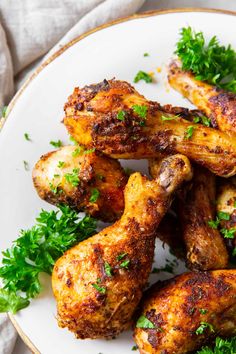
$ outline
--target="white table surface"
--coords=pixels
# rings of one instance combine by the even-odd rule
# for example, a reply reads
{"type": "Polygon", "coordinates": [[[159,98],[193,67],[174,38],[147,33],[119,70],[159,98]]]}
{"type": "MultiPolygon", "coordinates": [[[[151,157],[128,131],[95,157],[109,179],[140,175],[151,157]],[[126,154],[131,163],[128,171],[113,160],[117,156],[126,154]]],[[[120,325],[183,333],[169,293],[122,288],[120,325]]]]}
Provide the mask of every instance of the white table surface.
{"type": "MultiPolygon", "coordinates": [[[[138,11],[141,12],[156,9],[170,8],[187,7],[197,7],[212,8],[216,8],[236,11],[236,0],[147,0],[143,7],[138,11]]],[[[29,354],[31,353],[19,337],[18,338],[14,349],[13,354],[29,354]]]]}

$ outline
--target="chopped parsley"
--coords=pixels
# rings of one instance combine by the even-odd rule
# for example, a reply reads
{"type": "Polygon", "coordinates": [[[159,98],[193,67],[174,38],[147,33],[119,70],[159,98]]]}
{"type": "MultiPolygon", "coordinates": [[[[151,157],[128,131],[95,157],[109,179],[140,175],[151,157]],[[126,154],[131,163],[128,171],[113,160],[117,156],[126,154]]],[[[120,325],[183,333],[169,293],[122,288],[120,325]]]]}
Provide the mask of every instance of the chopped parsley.
{"type": "Polygon", "coordinates": [[[216,220],[212,220],[208,221],[208,224],[211,228],[216,229],[217,229],[220,223],[220,221],[217,217],[216,220]]]}
{"type": "Polygon", "coordinates": [[[162,121],[169,121],[174,120],[180,117],[178,116],[166,116],[162,115],[161,118],[162,121]]]}
{"type": "Polygon", "coordinates": [[[69,139],[74,145],[78,145],[77,141],[71,136],[70,135],[69,139]]]}
{"type": "Polygon", "coordinates": [[[79,176],[78,177],[79,170],[78,168],[74,168],[72,171],[72,173],[66,173],[64,176],[67,182],[73,186],[73,187],[77,187],[80,181],[79,176]]]}
{"type": "Polygon", "coordinates": [[[147,52],[143,54],[144,57],[148,57],[149,56],[149,52],[148,54],[147,52]]]}
{"type": "Polygon", "coordinates": [[[24,136],[25,140],[30,141],[31,141],[31,140],[28,133],[24,133],[24,136]]]}
{"type": "Polygon", "coordinates": [[[209,310],[203,309],[199,309],[199,312],[202,314],[206,314],[208,311],[209,310]]]}
{"type": "Polygon", "coordinates": [[[58,148],[62,147],[62,145],[63,145],[61,140],[57,140],[59,141],[50,141],[50,143],[53,147],[58,148]]]}
{"type": "Polygon", "coordinates": [[[228,220],[226,221],[230,220],[230,216],[229,213],[221,211],[220,210],[217,214],[218,218],[221,220],[228,220]]]}
{"type": "Polygon", "coordinates": [[[230,45],[226,46],[220,45],[216,36],[212,37],[207,44],[202,32],[194,32],[190,26],[186,28],[182,28],[181,33],[181,37],[177,44],[176,52],[182,62],[182,70],[191,70],[197,80],[202,80],[219,87],[236,93],[236,53],[230,45]]]}
{"type": "Polygon", "coordinates": [[[117,114],[117,119],[121,121],[124,121],[125,120],[126,112],[122,110],[120,110],[117,114]]]}
{"type": "Polygon", "coordinates": [[[134,351],[138,350],[138,346],[136,345],[135,345],[130,349],[133,351],[134,351]]]}
{"type": "Polygon", "coordinates": [[[89,200],[91,203],[95,203],[98,199],[100,195],[100,193],[98,189],[97,188],[93,188],[91,192],[91,195],[89,200]]]}
{"type": "Polygon", "coordinates": [[[146,119],[146,118],[148,107],[143,105],[133,105],[132,108],[135,114],[136,114],[141,118],[146,119]]]}
{"type": "Polygon", "coordinates": [[[124,268],[128,269],[130,265],[130,260],[124,260],[120,265],[121,268],[124,268]]]}
{"type": "Polygon", "coordinates": [[[128,253],[123,252],[125,253],[122,253],[117,256],[117,260],[119,261],[124,258],[127,254],[128,253]]]}
{"type": "Polygon", "coordinates": [[[108,262],[105,262],[104,265],[104,269],[107,276],[111,277],[112,275],[112,268],[108,262]]]}
{"type": "Polygon", "coordinates": [[[84,154],[89,154],[95,152],[96,149],[95,148],[91,148],[91,149],[84,150],[84,154]]]}
{"type": "Polygon", "coordinates": [[[7,109],[8,107],[7,106],[3,106],[1,110],[1,115],[4,119],[6,116],[7,109]]]}
{"type": "Polygon", "coordinates": [[[56,185],[56,187],[53,183],[49,182],[49,186],[52,193],[54,194],[58,194],[59,190],[58,189],[59,185],[56,185]]]}
{"type": "Polygon", "coordinates": [[[200,326],[196,329],[195,333],[198,335],[200,335],[204,333],[207,329],[211,332],[215,332],[213,326],[210,324],[206,322],[200,322],[200,326]]]}
{"type": "Polygon", "coordinates": [[[209,346],[200,348],[200,351],[197,351],[196,354],[232,354],[236,353],[236,335],[235,337],[224,339],[217,337],[215,340],[214,347],[209,347],[209,346]]]}
{"type": "Polygon", "coordinates": [[[72,156],[75,157],[79,155],[82,155],[83,151],[84,151],[82,147],[80,146],[79,146],[72,152],[72,156]]]}
{"type": "Polygon", "coordinates": [[[220,231],[224,237],[225,238],[230,239],[234,239],[236,231],[236,228],[226,229],[227,228],[222,228],[220,231]]]}
{"type": "Polygon", "coordinates": [[[199,122],[208,127],[210,127],[211,123],[211,120],[205,116],[197,116],[193,118],[193,122],[195,123],[199,123],[199,122]]]}
{"type": "Polygon", "coordinates": [[[23,160],[24,169],[27,171],[29,171],[29,163],[27,161],[23,160]]]}
{"type": "Polygon", "coordinates": [[[138,328],[153,329],[155,328],[155,325],[147,318],[143,315],[141,315],[137,321],[136,326],[138,328]]]}
{"type": "Polygon", "coordinates": [[[107,293],[106,292],[106,287],[98,285],[98,281],[97,283],[93,283],[92,286],[98,291],[103,294],[107,293]]]}
{"type": "Polygon", "coordinates": [[[73,210],[67,206],[60,205],[58,211],[48,211],[42,210],[37,218],[34,226],[30,229],[21,231],[18,239],[13,244],[11,248],[3,252],[2,266],[0,268],[0,278],[2,278],[4,289],[0,289],[0,312],[5,312],[10,311],[14,313],[24,307],[28,306],[30,298],[34,298],[42,289],[39,277],[39,273],[44,272],[51,274],[56,260],[68,249],[91,236],[96,232],[96,224],[95,220],[87,216],[79,220],[78,214],[73,210]],[[19,292],[26,297],[17,296],[19,292]]]}
{"type": "Polygon", "coordinates": [[[57,167],[60,168],[64,167],[65,163],[64,161],[59,161],[57,167]]]}
{"type": "Polygon", "coordinates": [[[136,83],[142,80],[146,82],[147,83],[152,83],[153,80],[151,75],[143,71],[139,71],[136,75],[134,79],[134,83],[136,83]]]}
{"type": "Polygon", "coordinates": [[[193,126],[188,126],[188,127],[185,132],[185,139],[188,140],[192,138],[195,127],[193,126]]]}

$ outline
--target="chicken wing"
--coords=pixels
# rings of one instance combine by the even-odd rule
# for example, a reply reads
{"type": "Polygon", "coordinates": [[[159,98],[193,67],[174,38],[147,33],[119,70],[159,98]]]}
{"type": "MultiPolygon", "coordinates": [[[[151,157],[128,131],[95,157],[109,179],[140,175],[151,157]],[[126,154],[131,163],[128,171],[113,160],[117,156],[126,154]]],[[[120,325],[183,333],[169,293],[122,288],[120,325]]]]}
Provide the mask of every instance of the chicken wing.
{"type": "Polygon", "coordinates": [[[159,104],[147,100],[142,96],[129,84],[125,82],[112,80],[106,81],[99,84],[87,86],[82,89],[76,88],[66,104],[64,123],[73,138],[83,145],[93,147],[115,158],[145,158],[156,157],[158,152],[175,153],[183,153],[191,159],[208,168],[216,174],[223,176],[228,176],[236,174],[236,141],[226,134],[204,126],[189,122],[181,118],[161,111],[159,104]]]}
{"type": "Polygon", "coordinates": [[[211,120],[212,126],[231,135],[232,134],[236,134],[236,94],[218,89],[218,88],[201,81],[195,79],[194,75],[190,72],[184,71],[182,70],[180,61],[174,59],[169,66],[168,74],[168,78],[170,85],[206,114],[211,120]]]}
{"type": "Polygon", "coordinates": [[[91,215],[105,221],[113,221],[117,219],[122,215],[124,208],[124,189],[128,179],[119,162],[110,158],[93,151],[84,151],[81,147],[71,146],[65,146],[58,150],[54,151],[42,156],[35,166],[33,172],[33,179],[34,185],[40,197],[52,204],[65,203],[80,211],[85,211],[91,215]]]}
{"type": "MultiPolygon", "coordinates": [[[[228,253],[222,237],[217,229],[213,228],[207,223],[215,218],[215,201],[216,197],[215,184],[215,176],[209,171],[199,166],[195,166],[193,179],[191,181],[185,188],[178,193],[178,213],[180,220],[183,238],[187,253],[187,265],[190,269],[201,270],[205,270],[226,268],[228,261],[228,253]]],[[[151,176],[155,179],[158,169],[156,160],[149,160],[149,168],[151,176]]]]}
{"type": "Polygon", "coordinates": [[[228,336],[232,336],[236,334],[236,270],[217,270],[213,271],[196,273],[185,273],[170,280],[162,287],[158,283],[148,290],[146,296],[143,301],[142,312],[142,318],[136,323],[141,328],[135,328],[134,334],[134,338],[139,348],[141,354],[185,354],[196,350],[210,339],[217,335],[228,336]]]}
{"type": "Polygon", "coordinates": [[[169,206],[172,198],[172,194],[183,181],[191,178],[191,167],[187,157],[180,155],[176,155],[163,160],[157,179],[151,181],[137,173],[132,174],[125,189],[125,208],[123,216],[113,225],[106,228],[96,235],[82,242],[65,253],[55,264],[52,276],[53,291],[57,302],[58,318],[59,327],[66,327],[75,334],[77,338],[111,338],[130,326],[132,316],[139,302],[150,272],[153,259],[156,228],[169,206]]]}

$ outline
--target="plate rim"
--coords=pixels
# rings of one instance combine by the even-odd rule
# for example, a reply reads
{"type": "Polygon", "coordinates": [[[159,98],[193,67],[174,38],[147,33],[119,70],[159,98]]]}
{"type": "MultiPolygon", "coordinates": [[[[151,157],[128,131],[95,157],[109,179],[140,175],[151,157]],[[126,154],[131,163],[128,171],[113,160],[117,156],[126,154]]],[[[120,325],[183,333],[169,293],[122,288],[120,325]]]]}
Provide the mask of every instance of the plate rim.
{"type": "MultiPolygon", "coordinates": [[[[96,27],[90,30],[68,42],[64,45],[47,59],[41,63],[29,77],[22,86],[15,94],[9,103],[7,107],[7,113],[5,117],[0,118],[0,133],[4,126],[9,116],[9,115],[16,103],[19,98],[31,82],[43,69],[72,46],[83,39],[92,34],[99,31],[117,24],[130,21],[130,20],[149,17],[153,16],[162,15],[173,13],[198,12],[211,13],[215,13],[227,15],[232,16],[236,16],[236,11],[220,9],[211,8],[191,7],[182,7],[180,8],[175,8],[155,10],[146,11],[141,13],[135,14],[110,21],[106,23],[96,27]]],[[[40,352],[33,343],[30,339],[24,332],[16,320],[13,314],[7,313],[9,319],[26,346],[34,354],[41,354],[40,352]]]]}

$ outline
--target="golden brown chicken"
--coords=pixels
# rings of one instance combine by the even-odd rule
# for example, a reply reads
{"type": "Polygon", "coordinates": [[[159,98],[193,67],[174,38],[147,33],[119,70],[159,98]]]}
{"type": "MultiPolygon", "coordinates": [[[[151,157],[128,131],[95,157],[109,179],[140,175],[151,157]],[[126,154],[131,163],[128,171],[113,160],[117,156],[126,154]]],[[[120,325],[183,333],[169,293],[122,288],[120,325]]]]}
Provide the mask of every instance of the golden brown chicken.
{"type": "Polygon", "coordinates": [[[236,95],[233,93],[225,91],[201,81],[195,79],[194,75],[190,72],[181,70],[181,62],[177,60],[173,60],[169,66],[168,73],[168,78],[170,85],[206,114],[211,120],[212,126],[231,135],[232,134],[236,134],[236,95]]]}
{"type": "Polygon", "coordinates": [[[139,348],[141,354],[185,354],[197,350],[209,340],[218,335],[225,336],[232,336],[236,334],[236,270],[217,270],[208,272],[192,273],[186,273],[176,277],[166,282],[164,286],[157,284],[147,291],[146,297],[144,297],[141,315],[138,321],[134,333],[134,338],[139,348]]]}
{"type": "Polygon", "coordinates": [[[116,158],[145,158],[156,157],[158,152],[175,153],[183,153],[191,159],[208,168],[215,173],[222,176],[228,176],[236,174],[236,141],[226,134],[204,126],[189,122],[181,118],[162,111],[159,104],[147,100],[134,89],[131,85],[126,82],[112,80],[108,81],[104,80],[101,84],[87,86],[82,89],[76,88],[66,104],[64,122],[70,134],[80,143],[85,146],[94,147],[103,152],[116,158]]]}
{"type": "MultiPolygon", "coordinates": [[[[183,239],[186,249],[187,265],[190,269],[201,270],[206,270],[226,268],[228,263],[228,253],[222,237],[217,229],[212,228],[209,224],[209,222],[215,219],[215,202],[216,198],[215,183],[215,176],[209,171],[199,166],[195,166],[193,179],[191,181],[185,188],[178,193],[178,214],[180,218],[183,239]]],[[[157,171],[158,162],[154,159],[149,161],[149,168],[151,176],[155,178],[157,171]]]]}
{"type": "Polygon", "coordinates": [[[66,146],[42,156],[35,166],[33,172],[33,179],[34,185],[40,197],[52,204],[65,203],[80,211],[82,210],[97,218],[107,221],[113,221],[117,219],[122,215],[124,208],[124,189],[128,179],[119,162],[110,158],[93,151],[87,151],[80,147],[76,146],[66,146]]]}
{"type": "Polygon", "coordinates": [[[191,178],[191,167],[187,157],[180,155],[175,155],[163,160],[160,168],[158,178],[151,181],[137,173],[132,174],[125,189],[125,208],[123,216],[113,225],[106,228],[96,235],[82,242],[65,253],[55,264],[52,276],[53,291],[56,299],[58,312],[57,319],[60,327],[66,327],[75,334],[77,338],[111,338],[130,326],[132,316],[141,298],[143,289],[147,281],[152,265],[154,251],[155,233],[157,226],[170,205],[173,193],[182,182],[191,178]]]}
{"type": "Polygon", "coordinates": [[[217,202],[216,204],[217,208],[218,216],[220,220],[221,231],[224,236],[228,244],[231,249],[234,248],[233,253],[235,257],[236,255],[236,198],[236,181],[234,176],[233,178],[225,180],[220,180],[220,186],[218,191],[217,202]]]}

